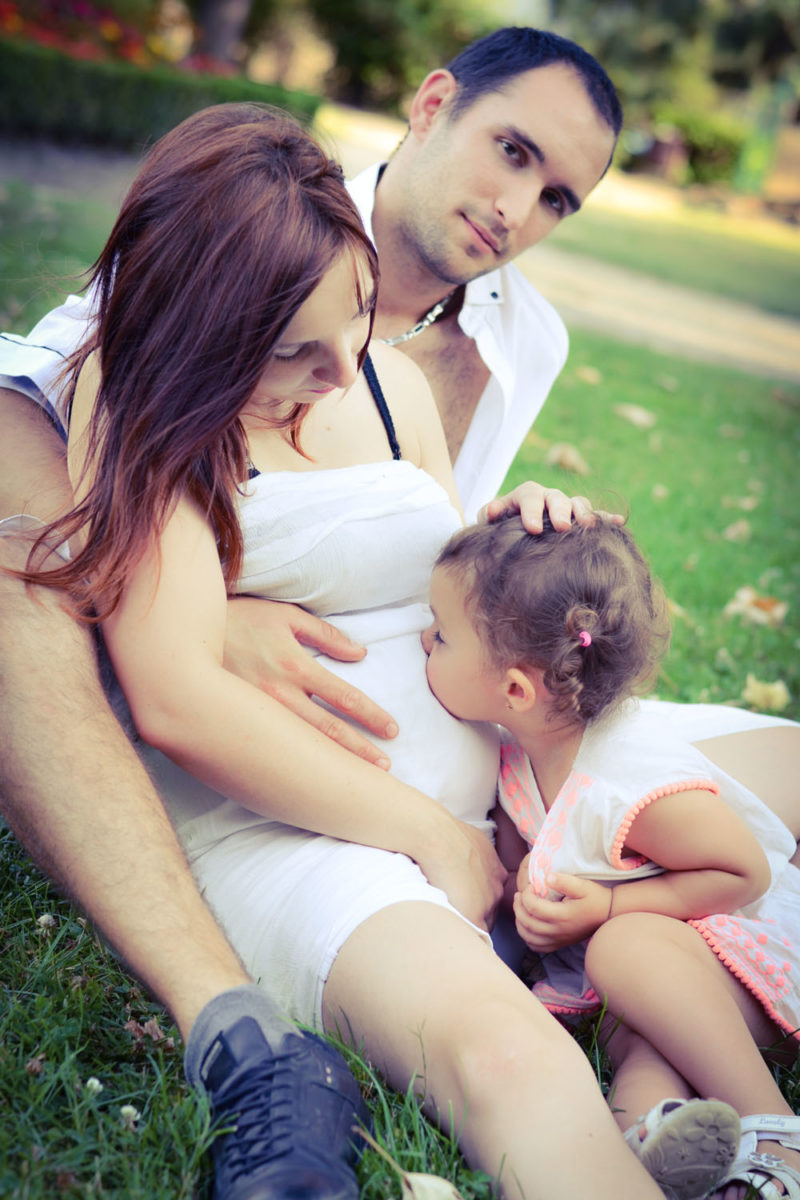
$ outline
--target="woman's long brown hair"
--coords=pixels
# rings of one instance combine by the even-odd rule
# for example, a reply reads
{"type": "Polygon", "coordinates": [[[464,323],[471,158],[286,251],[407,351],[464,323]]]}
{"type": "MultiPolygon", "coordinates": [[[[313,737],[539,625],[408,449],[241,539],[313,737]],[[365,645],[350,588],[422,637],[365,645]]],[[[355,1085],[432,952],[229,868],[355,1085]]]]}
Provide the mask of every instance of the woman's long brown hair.
{"type": "MultiPolygon", "coordinates": [[[[377,257],[345,188],[341,170],[294,120],[278,110],[255,104],[228,104],[200,111],[163,138],[150,153],[129,192],[108,241],[91,272],[98,313],[92,332],[71,361],[71,387],[90,351],[99,351],[101,381],[88,431],[87,464],[95,479],[84,501],[45,530],[40,541],[84,535],[84,547],[68,564],[46,570],[29,565],[26,580],[64,589],[74,613],[88,620],[102,619],[116,608],[129,575],[181,496],[190,497],[207,516],[215,535],[228,587],[241,569],[242,539],[236,508],[236,491],[247,474],[246,439],[238,416],[254,390],[282,332],[342,251],[352,255],[358,303],[365,312],[373,304],[378,275],[377,257]],[[366,264],[374,285],[369,296],[360,295],[357,264],[366,264]]],[[[284,423],[295,443],[304,410],[298,405],[284,423]]]]}

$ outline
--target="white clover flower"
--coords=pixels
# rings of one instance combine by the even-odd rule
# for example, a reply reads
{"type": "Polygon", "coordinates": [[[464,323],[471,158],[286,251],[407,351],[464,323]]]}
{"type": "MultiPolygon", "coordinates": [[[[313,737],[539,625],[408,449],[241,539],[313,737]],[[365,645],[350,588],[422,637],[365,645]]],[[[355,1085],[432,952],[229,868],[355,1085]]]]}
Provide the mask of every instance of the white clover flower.
{"type": "Polygon", "coordinates": [[[120,1107],[120,1117],[123,1128],[130,1130],[135,1130],[136,1124],[141,1119],[141,1114],[133,1105],[127,1104],[120,1107]]]}
{"type": "Polygon", "coordinates": [[[54,927],[56,923],[56,919],[54,915],[50,913],[45,913],[36,918],[36,924],[40,932],[45,933],[54,927]]]}
{"type": "Polygon", "coordinates": [[[97,1096],[104,1090],[104,1086],[96,1077],[92,1076],[87,1079],[84,1086],[87,1093],[88,1093],[92,1096],[97,1096]]]}

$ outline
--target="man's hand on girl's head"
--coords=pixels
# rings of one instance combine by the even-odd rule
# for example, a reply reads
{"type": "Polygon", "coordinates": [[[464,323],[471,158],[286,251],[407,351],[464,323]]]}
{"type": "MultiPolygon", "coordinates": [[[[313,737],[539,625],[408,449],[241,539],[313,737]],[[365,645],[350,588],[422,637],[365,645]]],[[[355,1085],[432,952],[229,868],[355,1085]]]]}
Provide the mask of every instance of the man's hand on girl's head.
{"type": "Polygon", "coordinates": [[[625,519],[622,515],[593,509],[589,499],[583,496],[570,497],[557,488],[547,488],[533,481],[528,481],[519,485],[510,492],[491,501],[479,514],[479,521],[492,521],[509,512],[519,513],[525,528],[531,534],[542,533],[544,512],[547,512],[554,529],[561,531],[568,530],[573,523],[590,527],[597,519],[608,520],[616,524],[623,524],[625,519]]]}

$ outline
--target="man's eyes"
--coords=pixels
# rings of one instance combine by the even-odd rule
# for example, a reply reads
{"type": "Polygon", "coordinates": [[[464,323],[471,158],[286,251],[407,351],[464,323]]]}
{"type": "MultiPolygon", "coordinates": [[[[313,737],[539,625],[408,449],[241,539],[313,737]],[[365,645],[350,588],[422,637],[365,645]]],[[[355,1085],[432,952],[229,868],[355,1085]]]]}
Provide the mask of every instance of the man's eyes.
{"type": "Polygon", "coordinates": [[[499,145],[505,157],[520,166],[524,161],[524,157],[523,152],[517,144],[507,139],[503,138],[499,140],[499,145]]]}
{"type": "Polygon", "coordinates": [[[559,215],[564,215],[566,208],[566,204],[563,196],[556,190],[547,188],[542,191],[542,201],[550,208],[559,215]]]}

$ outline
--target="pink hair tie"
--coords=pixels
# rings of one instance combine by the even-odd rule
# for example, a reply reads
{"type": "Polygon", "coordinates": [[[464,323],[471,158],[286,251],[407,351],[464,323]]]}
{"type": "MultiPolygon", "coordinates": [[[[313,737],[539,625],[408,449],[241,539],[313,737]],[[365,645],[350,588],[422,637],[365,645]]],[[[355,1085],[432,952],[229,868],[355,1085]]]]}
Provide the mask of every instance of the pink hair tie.
{"type": "Polygon", "coordinates": [[[580,644],[585,648],[591,645],[592,641],[592,636],[586,631],[584,630],[580,632],[579,637],[580,644]]]}

